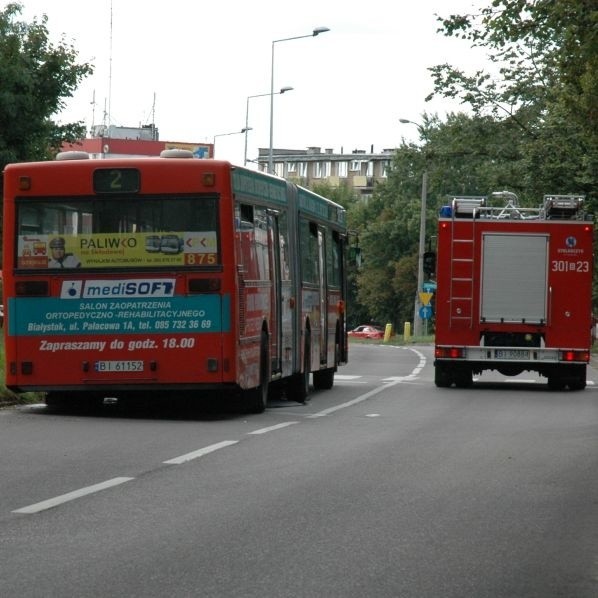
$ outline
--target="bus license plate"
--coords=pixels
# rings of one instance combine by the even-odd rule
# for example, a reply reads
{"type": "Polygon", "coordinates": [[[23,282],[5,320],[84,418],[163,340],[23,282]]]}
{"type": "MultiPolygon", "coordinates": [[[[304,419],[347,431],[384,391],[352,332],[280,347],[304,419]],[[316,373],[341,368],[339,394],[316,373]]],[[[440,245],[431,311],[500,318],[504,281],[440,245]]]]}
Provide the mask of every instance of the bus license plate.
{"type": "Polygon", "coordinates": [[[95,370],[98,372],[143,372],[143,361],[114,361],[99,361],[95,362],[95,370]]]}
{"type": "Polygon", "coordinates": [[[497,359],[513,359],[529,360],[530,356],[529,350],[507,349],[498,349],[494,352],[497,359]]]}

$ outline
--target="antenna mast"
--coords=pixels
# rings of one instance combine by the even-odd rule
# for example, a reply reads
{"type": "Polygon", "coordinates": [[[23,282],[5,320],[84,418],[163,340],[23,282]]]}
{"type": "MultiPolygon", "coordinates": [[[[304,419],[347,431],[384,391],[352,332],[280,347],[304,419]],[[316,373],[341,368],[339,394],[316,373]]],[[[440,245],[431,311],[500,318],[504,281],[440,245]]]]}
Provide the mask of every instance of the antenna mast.
{"type": "Polygon", "coordinates": [[[108,94],[107,123],[109,128],[111,121],[111,97],[112,75],[112,51],[113,29],[113,5],[111,0],[110,5],[110,24],[109,47],[109,71],[108,94]]]}

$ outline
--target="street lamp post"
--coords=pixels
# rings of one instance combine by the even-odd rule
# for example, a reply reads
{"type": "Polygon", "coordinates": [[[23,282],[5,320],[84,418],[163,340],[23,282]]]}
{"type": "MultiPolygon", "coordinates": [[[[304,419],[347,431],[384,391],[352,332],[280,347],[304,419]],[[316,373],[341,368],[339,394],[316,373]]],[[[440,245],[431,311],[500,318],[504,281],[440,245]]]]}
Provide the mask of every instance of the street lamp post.
{"type": "MultiPolygon", "coordinates": [[[[249,124],[249,100],[253,98],[262,97],[272,95],[269,93],[265,93],[261,94],[252,95],[247,97],[246,114],[245,138],[244,161],[244,167],[247,163],[247,149],[248,137],[247,133],[250,129],[249,124]]],[[[289,86],[285,86],[280,89],[281,90],[273,95],[278,95],[294,89],[294,88],[289,86]]]]}
{"type": "Polygon", "coordinates": [[[271,52],[271,77],[270,100],[270,136],[269,143],[268,166],[268,172],[272,174],[274,170],[273,163],[273,124],[274,102],[274,56],[275,44],[277,43],[316,36],[322,33],[328,32],[330,29],[326,27],[318,27],[313,30],[311,34],[291,37],[275,40],[272,41],[271,52]]]}
{"type": "MultiPolygon", "coordinates": [[[[413,332],[414,336],[422,336],[422,332],[423,324],[420,312],[422,305],[419,294],[423,291],[424,273],[423,265],[425,249],[426,217],[427,193],[427,182],[428,174],[425,169],[422,175],[421,202],[420,211],[420,225],[419,240],[417,285],[414,304],[414,328],[413,332]]],[[[412,124],[416,126],[421,134],[424,132],[420,124],[400,117],[399,122],[406,124],[412,124]]]]}
{"type": "Polygon", "coordinates": [[[212,158],[215,158],[215,149],[216,139],[217,137],[226,136],[245,133],[252,128],[244,128],[239,131],[233,131],[233,132],[217,134],[213,136],[213,154],[212,158]]]}

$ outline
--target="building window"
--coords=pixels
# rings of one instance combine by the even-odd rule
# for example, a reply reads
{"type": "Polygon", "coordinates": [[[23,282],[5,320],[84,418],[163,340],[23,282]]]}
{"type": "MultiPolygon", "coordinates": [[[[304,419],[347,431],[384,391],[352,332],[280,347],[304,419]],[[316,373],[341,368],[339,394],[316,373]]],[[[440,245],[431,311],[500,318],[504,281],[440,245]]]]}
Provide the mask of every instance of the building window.
{"type": "Polygon", "coordinates": [[[330,161],[327,161],[323,163],[324,168],[323,175],[325,178],[329,178],[331,176],[332,170],[332,165],[330,161]]]}
{"type": "Polygon", "coordinates": [[[367,162],[366,176],[370,177],[373,176],[374,166],[374,162],[370,160],[370,161],[367,162]]]}
{"type": "Polygon", "coordinates": [[[353,171],[361,172],[361,168],[362,162],[360,161],[353,160],[352,162],[351,160],[350,170],[353,171]]]}
{"type": "Polygon", "coordinates": [[[295,173],[296,171],[296,166],[297,166],[295,162],[289,162],[288,165],[288,173],[295,173]]]}
{"type": "Polygon", "coordinates": [[[302,177],[306,178],[307,176],[307,163],[305,162],[299,162],[298,165],[299,172],[299,176],[302,177]]]}
{"type": "Polygon", "coordinates": [[[390,160],[386,160],[381,163],[382,171],[382,177],[385,178],[388,176],[388,172],[390,171],[390,164],[391,164],[390,160]]]}
{"type": "Polygon", "coordinates": [[[348,175],[348,162],[346,161],[341,161],[337,163],[338,165],[338,176],[342,178],[346,178],[348,175]]]}
{"type": "Polygon", "coordinates": [[[322,163],[320,162],[315,162],[314,165],[314,175],[313,173],[314,178],[322,178],[322,163]]]}

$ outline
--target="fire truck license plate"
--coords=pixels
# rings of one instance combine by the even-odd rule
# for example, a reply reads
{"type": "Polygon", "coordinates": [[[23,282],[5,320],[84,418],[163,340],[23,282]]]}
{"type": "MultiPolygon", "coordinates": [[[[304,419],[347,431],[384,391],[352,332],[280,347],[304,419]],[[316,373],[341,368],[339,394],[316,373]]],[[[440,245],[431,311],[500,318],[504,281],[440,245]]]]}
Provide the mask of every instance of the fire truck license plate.
{"type": "Polygon", "coordinates": [[[498,359],[519,359],[528,360],[530,355],[529,350],[505,349],[497,349],[495,352],[495,357],[498,359]]]}
{"type": "Polygon", "coordinates": [[[98,361],[94,363],[96,372],[139,372],[143,371],[143,361],[98,361]]]}

